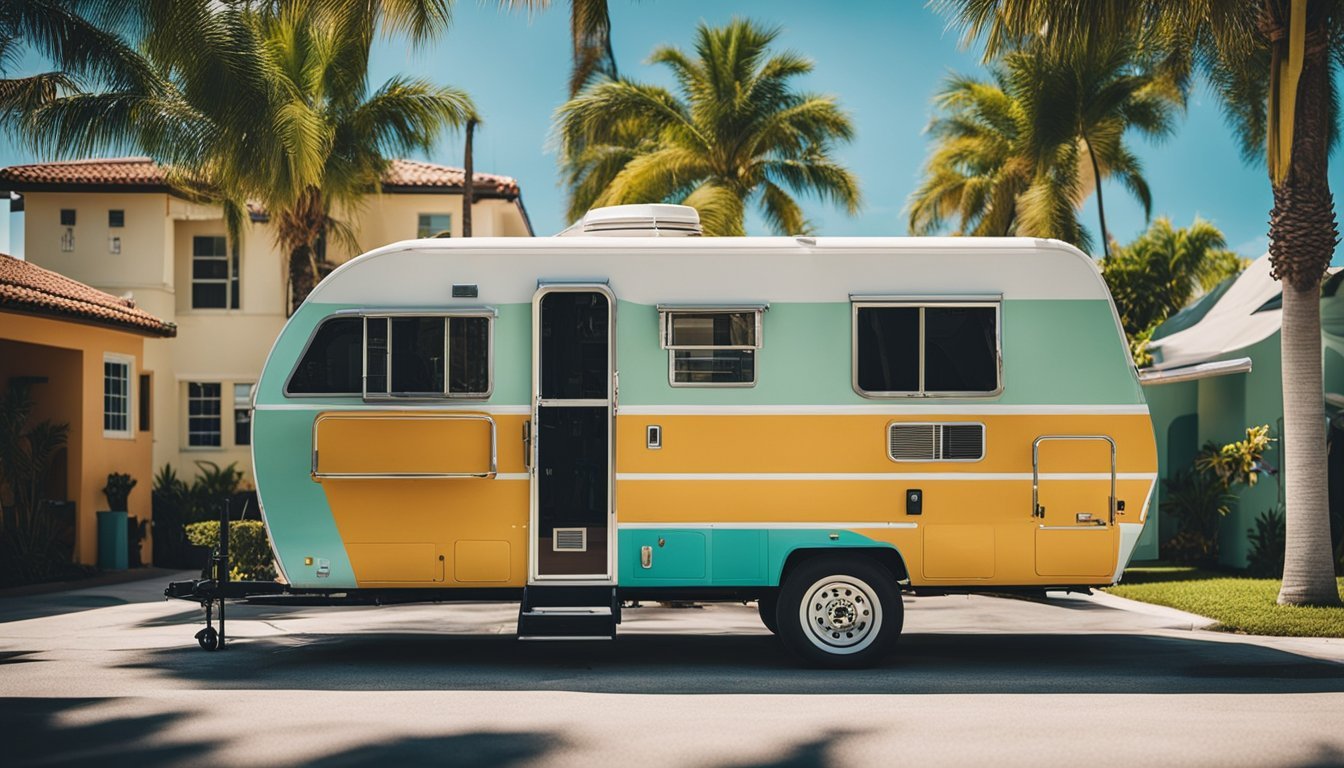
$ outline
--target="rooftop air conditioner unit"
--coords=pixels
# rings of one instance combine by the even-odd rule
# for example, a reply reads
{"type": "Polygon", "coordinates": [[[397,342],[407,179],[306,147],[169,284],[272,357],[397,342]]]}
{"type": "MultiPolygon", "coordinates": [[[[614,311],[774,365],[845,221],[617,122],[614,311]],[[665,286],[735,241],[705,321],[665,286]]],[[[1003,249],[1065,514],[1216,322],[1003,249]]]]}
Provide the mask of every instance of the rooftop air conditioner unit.
{"type": "Polygon", "coordinates": [[[693,207],[668,204],[630,204],[598,208],[589,211],[577,222],[561,232],[558,236],[678,237],[703,235],[698,213],[693,207]]]}

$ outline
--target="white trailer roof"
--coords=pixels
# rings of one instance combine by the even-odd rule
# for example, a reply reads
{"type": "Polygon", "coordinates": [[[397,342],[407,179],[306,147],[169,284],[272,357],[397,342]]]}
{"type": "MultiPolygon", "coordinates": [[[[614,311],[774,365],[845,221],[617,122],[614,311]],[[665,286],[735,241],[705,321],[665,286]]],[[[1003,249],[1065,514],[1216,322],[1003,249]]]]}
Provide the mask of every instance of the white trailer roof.
{"type": "Polygon", "coordinates": [[[482,302],[530,302],[538,280],[608,280],[620,298],[641,303],[750,301],[805,302],[848,301],[851,294],[995,294],[1007,299],[1109,299],[1094,260],[1063,242],[1027,238],[918,238],[798,237],[688,238],[574,236],[550,238],[493,238],[412,240],[389,245],[348,261],[320,283],[309,297],[313,302],[397,306],[432,306],[446,303],[451,283],[479,283],[482,302]]]}

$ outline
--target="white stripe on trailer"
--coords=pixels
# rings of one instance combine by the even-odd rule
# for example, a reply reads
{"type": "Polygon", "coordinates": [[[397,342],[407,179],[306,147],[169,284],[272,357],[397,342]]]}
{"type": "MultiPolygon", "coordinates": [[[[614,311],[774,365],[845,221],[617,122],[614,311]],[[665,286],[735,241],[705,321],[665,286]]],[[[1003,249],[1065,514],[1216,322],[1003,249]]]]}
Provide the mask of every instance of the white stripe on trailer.
{"type": "Polygon", "coordinates": [[[1147,404],[1079,405],[981,404],[920,404],[907,405],[887,404],[821,405],[619,405],[617,415],[660,416],[786,415],[886,415],[890,416],[919,415],[1012,415],[1035,416],[1064,415],[1150,415],[1147,404]]]}
{"type": "MultiPolygon", "coordinates": [[[[863,481],[1029,481],[1034,478],[1031,472],[1010,473],[973,473],[967,472],[911,473],[890,472],[886,473],[617,473],[616,481],[863,481]]],[[[1037,477],[1041,480],[1110,480],[1111,472],[1080,472],[1076,473],[1040,473],[1037,477]]],[[[1151,482],[1156,478],[1155,473],[1117,473],[1115,477],[1117,481],[1145,480],[1151,482]]]]}
{"type": "Polygon", "coordinates": [[[618,523],[618,528],[624,530],[677,529],[780,530],[809,530],[816,529],[825,530],[848,529],[918,529],[918,523],[914,522],[689,522],[674,522],[670,523],[654,522],[618,523]]]}

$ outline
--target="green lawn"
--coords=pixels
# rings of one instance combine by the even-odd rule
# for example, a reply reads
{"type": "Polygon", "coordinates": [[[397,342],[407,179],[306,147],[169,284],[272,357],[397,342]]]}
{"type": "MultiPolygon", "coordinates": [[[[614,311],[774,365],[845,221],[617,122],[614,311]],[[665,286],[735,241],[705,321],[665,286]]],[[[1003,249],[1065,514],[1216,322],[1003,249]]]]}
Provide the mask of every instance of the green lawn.
{"type": "MultiPolygon", "coordinates": [[[[1213,629],[1224,631],[1264,635],[1318,637],[1344,637],[1344,608],[1302,608],[1276,605],[1280,580],[1239,577],[1187,567],[1150,567],[1127,569],[1121,584],[1105,590],[1120,597],[1171,607],[1211,618],[1219,622],[1213,629]]],[[[1344,577],[1337,582],[1344,595],[1344,577]]]]}

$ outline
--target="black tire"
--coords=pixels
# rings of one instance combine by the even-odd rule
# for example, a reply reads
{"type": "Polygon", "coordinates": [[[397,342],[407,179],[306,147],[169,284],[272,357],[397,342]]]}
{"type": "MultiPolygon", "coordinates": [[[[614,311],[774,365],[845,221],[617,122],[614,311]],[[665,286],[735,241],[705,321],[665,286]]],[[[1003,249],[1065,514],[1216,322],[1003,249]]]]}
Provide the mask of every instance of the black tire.
{"type": "Polygon", "coordinates": [[[767,595],[763,595],[757,598],[759,616],[764,626],[773,634],[778,634],[777,608],[778,606],[778,592],[773,592],[767,595]]]}
{"type": "Polygon", "coordinates": [[[779,637],[788,650],[809,666],[828,668],[855,668],[871,666],[879,662],[902,630],[903,608],[900,593],[890,572],[872,560],[862,557],[820,557],[802,563],[788,575],[779,592],[776,623],[779,637]]]}

